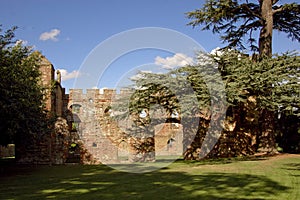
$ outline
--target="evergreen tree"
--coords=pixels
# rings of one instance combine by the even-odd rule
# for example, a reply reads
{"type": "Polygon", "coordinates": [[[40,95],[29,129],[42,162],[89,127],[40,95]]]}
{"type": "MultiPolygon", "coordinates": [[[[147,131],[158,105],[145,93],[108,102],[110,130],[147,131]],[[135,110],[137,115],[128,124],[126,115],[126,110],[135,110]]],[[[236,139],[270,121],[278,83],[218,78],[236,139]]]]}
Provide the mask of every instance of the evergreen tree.
{"type": "MultiPolygon", "coordinates": [[[[293,40],[300,41],[299,33],[300,29],[300,6],[296,3],[294,3],[279,5],[277,0],[273,0],[245,1],[242,3],[236,0],[209,0],[204,4],[203,8],[187,13],[187,17],[193,20],[188,24],[194,26],[203,25],[203,29],[211,30],[215,33],[220,34],[223,41],[228,43],[227,47],[235,49],[245,49],[245,43],[249,43],[251,50],[259,52],[259,61],[272,57],[272,37],[273,29],[287,33],[289,38],[293,40]],[[256,44],[255,31],[259,31],[258,42],[258,48],[256,44]],[[244,41],[244,37],[249,40],[244,41]]],[[[265,107],[260,114],[262,119],[260,123],[262,135],[260,139],[263,146],[268,146],[267,151],[276,151],[275,140],[275,113],[268,108],[265,107]]],[[[269,95],[273,93],[272,85],[265,86],[265,91],[268,91],[269,95]]],[[[257,63],[258,70],[259,72],[259,63],[257,63]]],[[[239,80],[235,82],[239,84],[239,80]]],[[[255,109],[262,109],[260,108],[252,108],[255,109]]],[[[252,59],[256,61],[258,59],[252,59]]]]}
{"type": "MultiPolygon", "coordinates": [[[[227,101],[229,106],[224,124],[224,129],[221,136],[221,140],[217,143],[211,153],[207,157],[221,157],[247,155],[262,151],[271,153],[276,151],[275,132],[265,132],[266,112],[287,114],[295,119],[299,117],[300,104],[299,87],[300,68],[299,64],[300,58],[298,54],[289,53],[282,55],[276,55],[272,58],[266,58],[258,62],[254,62],[247,56],[243,55],[237,51],[224,51],[222,55],[218,56],[214,55],[199,55],[199,62],[192,66],[187,66],[174,69],[164,74],[141,73],[141,78],[136,80],[134,88],[139,88],[131,97],[129,107],[130,112],[137,116],[141,113],[143,109],[150,109],[151,105],[156,104],[160,104],[170,114],[175,110],[180,113],[180,122],[183,126],[184,136],[184,153],[185,159],[199,159],[199,149],[204,149],[204,139],[207,135],[208,127],[212,119],[212,113],[217,111],[216,105],[222,105],[222,102],[218,102],[222,97],[222,84],[225,84],[226,91],[225,92],[227,101]],[[217,66],[222,75],[222,83],[217,83],[218,78],[214,68],[217,66]],[[213,88],[209,88],[210,83],[214,83],[213,88]],[[192,87],[192,91],[187,92],[188,87],[192,87]],[[162,91],[176,91],[172,93],[162,91]],[[205,59],[207,64],[203,64],[205,59]]],[[[142,122],[145,125],[156,120],[148,118],[142,122]]],[[[276,119],[270,118],[275,121],[269,121],[269,124],[275,124],[276,119]]],[[[212,142],[205,143],[207,146],[216,144],[212,142]]]]}
{"type": "MultiPolygon", "coordinates": [[[[182,116],[193,118],[197,116],[201,118],[197,127],[191,127],[191,129],[198,129],[196,137],[188,135],[191,130],[184,129],[185,138],[191,149],[185,148],[185,159],[196,159],[204,139],[211,116],[212,102],[217,101],[219,96],[222,83],[217,83],[214,88],[209,88],[207,83],[218,79],[214,70],[220,70],[226,89],[226,94],[229,107],[224,126],[230,126],[222,132],[222,136],[225,143],[219,142],[209,156],[213,157],[224,156],[232,156],[252,154],[260,150],[271,153],[276,152],[275,133],[275,113],[282,110],[298,117],[299,105],[299,55],[288,54],[272,57],[272,30],[284,31],[293,40],[300,41],[299,33],[300,27],[299,23],[300,13],[299,5],[295,3],[278,5],[278,1],[266,0],[261,0],[256,3],[247,1],[240,3],[236,0],[208,0],[201,9],[187,13],[187,17],[193,20],[188,25],[197,26],[203,24],[203,29],[210,29],[215,33],[220,34],[223,41],[228,43],[227,48],[234,49],[239,51],[223,51],[222,56],[199,54],[199,62],[194,66],[187,66],[175,69],[165,74],[154,75],[149,73],[143,74],[143,78],[136,81],[137,88],[144,88],[137,93],[131,105],[140,108],[146,107],[142,102],[151,103],[153,99],[147,98],[150,94],[154,95],[159,93],[160,88],[148,83],[155,83],[159,86],[163,85],[169,88],[176,86],[175,91],[179,91],[189,83],[197,97],[196,104],[197,112],[187,112],[190,104],[183,103],[181,108],[177,103],[171,103],[170,112],[174,108],[179,109],[182,116]],[[259,52],[260,59],[250,58],[238,50],[246,49],[245,43],[249,43],[250,49],[259,52]],[[259,31],[258,46],[256,44],[255,31],[259,31]],[[206,68],[203,62],[211,66],[206,68]],[[173,84],[166,85],[166,81],[173,84]],[[141,96],[143,101],[137,100],[141,96]],[[244,38],[249,38],[245,42],[244,38]]],[[[185,95],[180,102],[191,102],[191,95],[185,95]]],[[[160,104],[166,104],[167,98],[161,98],[160,104]]],[[[180,97],[180,93],[174,93],[176,97],[180,97]]],[[[184,127],[188,127],[187,123],[184,127]]]]}
{"type": "Polygon", "coordinates": [[[251,134],[250,142],[253,146],[252,148],[255,153],[258,150],[271,153],[276,151],[275,137],[276,137],[275,123],[277,123],[278,114],[275,118],[267,114],[283,113],[299,118],[300,100],[299,92],[300,88],[299,81],[300,74],[299,55],[295,53],[288,53],[281,55],[275,55],[271,58],[266,58],[258,62],[254,62],[247,57],[239,56],[241,54],[234,52],[227,52],[216,60],[219,64],[219,68],[223,75],[223,79],[226,84],[227,101],[231,104],[229,117],[233,117],[237,127],[242,132],[251,134]]]}
{"type": "Polygon", "coordinates": [[[199,25],[203,25],[202,30],[210,30],[221,35],[221,39],[225,42],[228,42],[228,47],[233,48],[238,48],[245,49],[245,43],[249,43],[251,49],[256,51],[258,50],[260,55],[269,57],[272,56],[272,37],[273,29],[287,33],[287,36],[293,40],[300,41],[300,26],[299,22],[300,18],[300,4],[295,3],[280,5],[278,4],[278,0],[263,0],[251,1],[245,0],[243,4],[236,0],[207,0],[202,8],[187,13],[187,17],[193,20],[188,24],[194,27],[199,25]],[[259,30],[258,48],[256,44],[255,31],[259,30]],[[243,40],[247,37],[247,41],[243,40]]]}

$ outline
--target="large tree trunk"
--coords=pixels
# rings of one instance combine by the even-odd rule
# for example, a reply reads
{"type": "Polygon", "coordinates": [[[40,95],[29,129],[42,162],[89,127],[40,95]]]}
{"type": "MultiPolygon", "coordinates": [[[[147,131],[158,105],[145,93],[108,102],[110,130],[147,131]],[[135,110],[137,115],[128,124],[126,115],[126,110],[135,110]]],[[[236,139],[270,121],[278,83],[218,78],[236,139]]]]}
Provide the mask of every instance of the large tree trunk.
{"type": "Polygon", "coordinates": [[[274,154],[278,153],[276,146],[275,129],[275,116],[274,111],[270,111],[266,109],[263,109],[262,112],[260,121],[261,125],[261,132],[259,136],[258,134],[258,153],[274,154]]]}
{"type": "Polygon", "coordinates": [[[272,7],[273,1],[271,0],[260,0],[260,4],[262,21],[262,27],[260,31],[259,42],[259,53],[261,57],[268,56],[266,57],[271,57],[272,55],[272,41],[273,21],[273,12],[272,7]]]}
{"type": "MultiPolygon", "coordinates": [[[[263,57],[272,57],[272,43],[273,21],[273,11],[272,6],[275,2],[275,0],[260,0],[260,4],[262,21],[262,27],[260,32],[259,43],[259,56],[262,60],[263,57]]],[[[273,153],[277,152],[276,148],[275,133],[275,126],[274,121],[275,119],[273,110],[272,112],[264,108],[262,111],[262,114],[260,122],[261,126],[261,132],[258,138],[258,151],[265,153],[273,153]]]]}

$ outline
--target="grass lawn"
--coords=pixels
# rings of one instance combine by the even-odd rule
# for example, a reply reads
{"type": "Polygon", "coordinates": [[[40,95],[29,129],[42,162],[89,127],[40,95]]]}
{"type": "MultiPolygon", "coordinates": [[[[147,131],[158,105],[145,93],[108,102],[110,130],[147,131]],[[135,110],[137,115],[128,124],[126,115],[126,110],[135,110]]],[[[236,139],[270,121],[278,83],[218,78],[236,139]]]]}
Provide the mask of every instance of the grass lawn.
{"type": "Polygon", "coordinates": [[[81,200],[90,199],[179,199],[278,199],[283,200],[300,199],[300,155],[283,154],[273,157],[254,159],[225,159],[208,161],[190,162],[179,160],[165,168],[153,172],[137,174],[131,173],[121,172],[103,165],[90,166],[72,165],[60,166],[10,167],[0,167],[0,199],[30,200],[39,199],[77,199],[81,200]]]}

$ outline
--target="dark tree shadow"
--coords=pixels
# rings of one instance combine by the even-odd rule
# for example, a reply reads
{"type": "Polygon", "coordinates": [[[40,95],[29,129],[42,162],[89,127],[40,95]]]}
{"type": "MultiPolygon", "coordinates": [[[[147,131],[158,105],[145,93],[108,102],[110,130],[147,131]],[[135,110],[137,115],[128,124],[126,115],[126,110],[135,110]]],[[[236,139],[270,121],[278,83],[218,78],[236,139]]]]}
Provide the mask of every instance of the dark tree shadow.
{"type": "Polygon", "coordinates": [[[140,174],[133,174],[117,171],[102,165],[96,166],[85,166],[76,165],[72,166],[66,166],[44,167],[26,175],[18,175],[12,178],[0,179],[0,199],[31,199],[87,199],[226,199],[263,199],[275,197],[279,194],[288,192],[290,188],[284,186],[264,176],[258,176],[246,174],[224,173],[202,173],[198,175],[192,175],[185,172],[173,172],[162,170],[155,172],[140,174]]]}
{"type": "Polygon", "coordinates": [[[289,163],[284,165],[286,166],[282,168],[284,169],[289,170],[299,171],[298,170],[300,171],[300,163],[289,163]]]}

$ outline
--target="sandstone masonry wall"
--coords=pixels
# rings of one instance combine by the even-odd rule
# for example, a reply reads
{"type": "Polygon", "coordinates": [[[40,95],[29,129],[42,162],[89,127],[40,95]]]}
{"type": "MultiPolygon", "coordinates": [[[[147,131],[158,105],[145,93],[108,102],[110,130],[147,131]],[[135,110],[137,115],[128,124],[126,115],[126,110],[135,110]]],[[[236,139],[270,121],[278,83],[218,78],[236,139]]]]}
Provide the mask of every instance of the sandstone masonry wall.
{"type": "MultiPolygon", "coordinates": [[[[108,89],[104,89],[103,94],[97,89],[88,89],[85,94],[81,89],[70,89],[69,96],[68,107],[72,110],[73,116],[72,120],[73,128],[75,128],[88,151],[94,156],[94,158],[103,163],[111,163],[120,162],[121,160],[130,161],[132,156],[136,154],[135,150],[132,147],[132,142],[138,140],[142,140],[142,138],[137,138],[128,134],[121,127],[127,125],[115,120],[110,116],[110,109],[113,99],[122,98],[122,95],[129,95],[128,90],[121,90],[119,95],[115,90],[108,89]]],[[[158,156],[182,155],[183,151],[182,142],[183,139],[182,126],[176,123],[163,123],[155,127],[154,139],[155,147],[155,155],[158,156]]]]}
{"type": "Polygon", "coordinates": [[[130,94],[129,90],[121,90],[118,95],[115,90],[105,88],[102,94],[98,89],[88,89],[84,93],[82,89],[70,89],[69,94],[65,94],[65,90],[61,85],[61,78],[58,71],[58,80],[55,80],[54,71],[54,67],[45,57],[41,55],[41,60],[40,67],[42,83],[47,89],[47,94],[45,97],[46,108],[49,112],[49,117],[55,117],[56,121],[54,127],[50,134],[41,134],[37,140],[33,139],[33,145],[25,148],[18,163],[35,164],[64,164],[68,159],[72,145],[78,146],[77,150],[80,150],[80,158],[82,163],[114,163],[135,161],[138,156],[136,145],[147,142],[154,143],[153,147],[148,156],[147,160],[155,160],[155,156],[163,156],[182,155],[183,151],[182,143],[183,137],[182,125],[175,123],[164,123],[156,125],[151,137],[145,137],[132,135],[126,131],[126,127],[132,125],[133,122],[124,121],[115,121],[111,115],[110,110],[113,99],[117,99],[130,94]]]}

